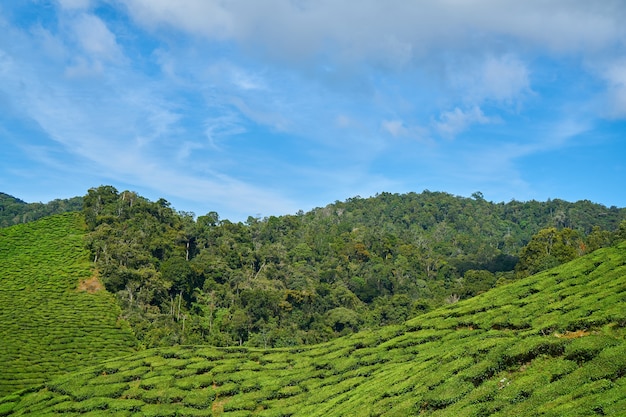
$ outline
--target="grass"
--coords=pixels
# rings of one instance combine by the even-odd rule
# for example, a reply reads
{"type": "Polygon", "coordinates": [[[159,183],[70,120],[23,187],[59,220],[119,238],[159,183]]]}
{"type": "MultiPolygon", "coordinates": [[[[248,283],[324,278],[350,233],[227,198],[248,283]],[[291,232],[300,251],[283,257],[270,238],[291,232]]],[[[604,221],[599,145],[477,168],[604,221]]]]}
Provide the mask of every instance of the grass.
{"type": "Polygon", "coordinates": [[[603,249],[573,262],[506,286],[499,287],[472,299],[447,306],[416,318],[403,325],[363,332],[322,344],[288,349],[223,349],[201,346],[154,349],[104,361],[45,383],[41,388],[19,392],[0,400],[0,415],[23,416],[92,416],[107,415],[130,416],[396,416],[416,415],[435,416],[572,416],[623,415],[626,403],[626,242],[617,247],[603,249]]]}
{"type": "Polygon", "coordinates": [[[0,229],[0,333],[0,361],[2,368],[0,375],[0,396],[21,389],[44,383],[56,376],[113,357],[132,352],[136,342],[131,332],[118,318],[120,312],[111,296],[104,291],[90,292],[78,290],[79,283],[94,276],[83,242],[84,231],[81,214],[73,213],[44,218],[36,222],[0,229]]]}

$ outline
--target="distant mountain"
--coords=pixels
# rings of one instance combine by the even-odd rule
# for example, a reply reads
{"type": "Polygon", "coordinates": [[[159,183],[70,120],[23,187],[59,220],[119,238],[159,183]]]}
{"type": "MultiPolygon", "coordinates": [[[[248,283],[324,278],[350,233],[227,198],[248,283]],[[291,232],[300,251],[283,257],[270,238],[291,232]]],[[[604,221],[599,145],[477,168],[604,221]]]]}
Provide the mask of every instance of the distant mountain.
{"type": "Polygon", "coordinates": [[[158,348],[103,362],[0,400],[0,414],[12,416],[75,415],[232,416],[468,416],[551,416],[556,417],[623,416],[626,409],[626,241],[615,246],[601,249],[571,262],[524,279],[491,290],[474,298],[436,309],[402,324],[364,331],[323,344],[279,349],[264,349],[240,347],[222,348],[199,346],[158,348]]]}
{"type": "Polygon", "coordinates": [[[47,203],[27,203],[13,196],[0,192],[0,227],[6,227],[17,224],[25,223],[36,220],[43,217],[66,212],[75,212],[82,210],[82,197],[75,197],[68,199],[56,199],[47,203]]]}

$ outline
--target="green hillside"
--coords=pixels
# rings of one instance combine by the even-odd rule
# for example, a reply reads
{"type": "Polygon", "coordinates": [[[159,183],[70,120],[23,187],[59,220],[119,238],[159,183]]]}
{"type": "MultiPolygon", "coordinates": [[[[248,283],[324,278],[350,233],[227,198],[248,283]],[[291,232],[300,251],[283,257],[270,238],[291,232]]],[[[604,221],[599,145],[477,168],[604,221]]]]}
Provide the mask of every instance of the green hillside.
{"type": "Polygon", "coordinates": [[[617,246],[601,249],[571,262],[505,286],[498,287],[476,297],[434,310],[402,325],[361,332],[323,344],[283,349],[188,347],[159,348],[108,361],[56,379],[37,388],[0,400],[0,409],[6,415],[131,416],[400,416],[414,415],[441,416],[623,416],[626,406],[626,242],[617,246]]]}
{"type": "Polygon", "coordinates": [[[83,201],[82,197],[75,197],[68,199],[56,199],[46,203],[27,203],[22,200],[5,193],[0,192],[0,227],[6,227],[18,224],[30,222],[47,216],[69,212],[76,212],[82,210],[83,201]]]}
{"type": "Polygon", "coordinates": [[[116,356],[132,352],[136,342],[128,327],[118,321],[119,309],[110,295],[104,291],[98,291],[98,280],[93,278],[93,272],[84,244],[85,226],[80,212],[53,216],[30,223],[0,229],[0,395],[4,395],[21,388],[44,382],[57,375],[116,356]]]}
{"type": "Polygon", "coordinates": [[[218,346],[283,347],[320,343],[361,330],[400,323],[452,300],[465,299],[499,285],[550,268],[618,241],[621,232],[626,233],[626,209],[611,208],[585,201],[570,204],[565,201],[489,203],[477,193],[473,198],[456,197],[445,193],[382,194],[368,199],[354,198],[305,213],[260,219],[251,217],[243,224],[220,219],[215,211],[196,218],[191,213],[177,212],[163,198],[153,203],[131,191],[118,192],[113,186],[92,187],[82,201],[88,230],[87,243],[105,286],[116,298],[140,343],[148,347],[199,344],[218,346]]]}

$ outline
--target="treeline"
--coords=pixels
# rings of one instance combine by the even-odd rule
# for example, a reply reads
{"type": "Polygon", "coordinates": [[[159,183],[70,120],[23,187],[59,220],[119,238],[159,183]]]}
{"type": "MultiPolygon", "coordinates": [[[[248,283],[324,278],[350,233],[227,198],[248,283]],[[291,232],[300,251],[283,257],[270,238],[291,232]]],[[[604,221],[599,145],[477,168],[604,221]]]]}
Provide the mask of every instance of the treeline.
{"type": "Polygon", "coordinates": [[[47,203],[27,203],[10,195],[0,192],[0,227],[6,227],[29,222],[52,215],[67,212],[76,212],[82,210],[82,197],[75,197],[68,199],[56,199],[47,203]]]}
{"type": "Polygon", "coordinates": [[[490,203],[477,192],[469,199],[436,192],[397,194],[384,193],[371,198],[353,198],[305,213],[260,219],[250,216],[244,224],[221,219],[215,211],[196,218],[192,213],[176,212],[166,200],[150,201],[130,191],[119,192],[109,185],[89,190],[84,199],[84,214],[89,230],[87,244],[107,289],[115,294],[138,338],[147,346],[193,343],[206,343],[221,346],[243,344],[266,347],[320,342],[361,329],[398,323],[440,304],[470,297],[504,282],[562,263],[626,237],[626,210],[582,201],[573,204],[566,201],[490,203]]]}

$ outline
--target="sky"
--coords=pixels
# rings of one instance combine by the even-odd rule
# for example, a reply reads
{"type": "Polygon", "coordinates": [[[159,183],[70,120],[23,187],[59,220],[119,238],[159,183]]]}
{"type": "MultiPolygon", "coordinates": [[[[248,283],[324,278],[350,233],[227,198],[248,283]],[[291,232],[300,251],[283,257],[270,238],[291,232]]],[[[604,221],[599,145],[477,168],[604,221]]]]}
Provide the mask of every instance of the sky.
{"type": "Polygon", "coordinates": [[[384,191],[395,193],[441,191],[467,197],[479,191],[491,202],[563,199],[568,201],[589,200],[609,206],[626,207],[626,6],[625,0],[441,0],[437,1],[377,0],[22,0],[0,2],[0,190],[30,203],[87,194],[87,189],[103,185],[134,191],[150,199],[166,198],[175,209],[202,215],[215,210],[221,218],[239,222],[251,217],[292,214],[357,196],[368,197],[384,191]]]}

